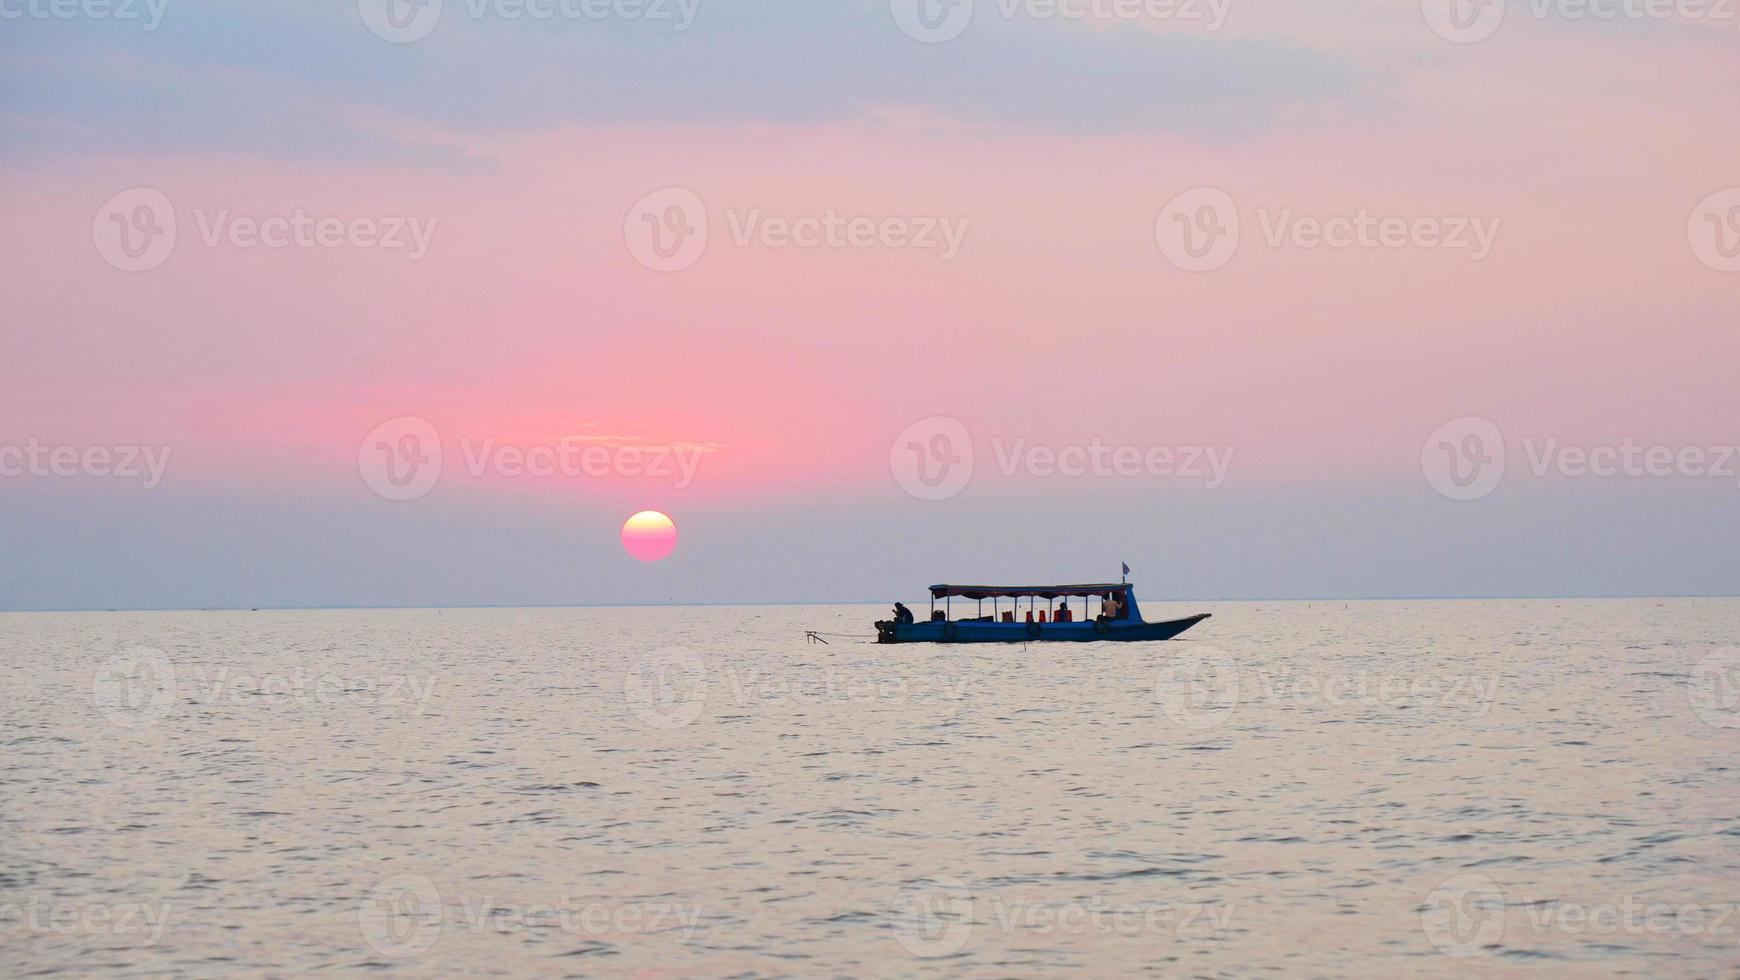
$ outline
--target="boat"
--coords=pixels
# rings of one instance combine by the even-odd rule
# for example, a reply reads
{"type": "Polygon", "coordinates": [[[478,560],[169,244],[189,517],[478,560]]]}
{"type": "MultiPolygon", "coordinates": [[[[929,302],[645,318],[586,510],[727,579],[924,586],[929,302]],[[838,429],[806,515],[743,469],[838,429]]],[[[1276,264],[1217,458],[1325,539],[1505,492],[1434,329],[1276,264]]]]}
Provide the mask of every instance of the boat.
{"type": "Polygon", "coordinates": [[[1144,622],[1131,582],[1028,586],[931,585],[931,618],[909,622],[889,620],[875,622],[879,643],[937,642],[946,643],[1071,641],[1082,642],[1171,640],[1212,615],[1207,613],[1161,622],[1144,622]],[[1111,620],[1098,616],[1099,602],[1109,596],[1119,600],[1119,614],[1111,620]],[[971,618],[954,618],[951,608],[954,598],[976,602],[971,618]],[[984,613],[984,601],[993,603],[989,616],[984,613]]]}

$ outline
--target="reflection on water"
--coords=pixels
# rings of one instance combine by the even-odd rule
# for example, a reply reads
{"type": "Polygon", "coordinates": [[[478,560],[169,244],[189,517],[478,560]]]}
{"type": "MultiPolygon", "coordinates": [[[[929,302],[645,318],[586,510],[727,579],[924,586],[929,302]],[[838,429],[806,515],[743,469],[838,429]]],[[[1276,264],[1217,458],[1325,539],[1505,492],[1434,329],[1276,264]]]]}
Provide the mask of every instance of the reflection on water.
{"type": "Polygon", "coordinates": [[[868,635],[881,607],[834,607],[1,615],[0,925],[8,973],[212,973],[376,967],[406,974],[1024,975],[1055,968],[1202,974],[1443,975],[1712,975],[1740,970],[1740,769],[1740,600],[1152,604],[1151,618],[1211,610],[1215,618],[1174,643],[963,648],[803,642],[806,628],[868,635]]]}

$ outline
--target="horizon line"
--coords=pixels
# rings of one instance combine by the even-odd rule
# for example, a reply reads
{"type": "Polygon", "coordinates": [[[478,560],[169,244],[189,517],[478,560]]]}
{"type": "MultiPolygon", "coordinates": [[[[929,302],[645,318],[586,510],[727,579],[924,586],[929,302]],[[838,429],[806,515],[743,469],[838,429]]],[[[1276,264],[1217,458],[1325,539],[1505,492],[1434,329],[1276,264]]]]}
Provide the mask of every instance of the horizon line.
{"type": "MultiPolygon", "coordinates": [[[[893,600],[844,600],[690,601],[644,601],[581,603],[405,605],[317,605],[177,607],[173,606],[0,608],[0,615],[61,613],[228,612],[355,611],[385,611],[559,609],[755,607],[884,605],[893,600]]],[[[1740,595],[1719,593],[1678,593],[1674,594],[1498,595],[1425,595],[1367,596],[1172,598],[1146,600],[1150,602],[1262,603],[1449,601],[1573,601],[1671,599],[1734,599],[1740,595]]]]}

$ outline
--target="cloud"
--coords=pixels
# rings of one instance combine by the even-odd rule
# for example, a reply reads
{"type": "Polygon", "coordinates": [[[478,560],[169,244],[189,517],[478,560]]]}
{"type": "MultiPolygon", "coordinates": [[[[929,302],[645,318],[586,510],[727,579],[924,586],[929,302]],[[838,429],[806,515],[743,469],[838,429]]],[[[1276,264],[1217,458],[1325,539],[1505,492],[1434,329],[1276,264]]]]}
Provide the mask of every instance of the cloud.
{"type": "Polygon", "coordinates": [[[0,99],[7,159],[75,153],[208,152],[275,158],[457,165],[466,160],[458,147],[408,138],[406,131],[480,132],[578,126],[710,123],[826,124],[900,111],[968,124],[1075,134],[1178,132],[1217,140],[1262,132],[1292,105],[1351,99],[1369,82],[1347,57],[1277,39],[1213,35],[1202,30],[1097,29],[1071,21],[1006,18],[988,1],[969,30],[945,44],[921,44],[898,30],[885,2],[702,4],[690,29],[629,17],[530,19],[490,0],[446,0],[435,30],[415,43],[390,44],[369,33],[354,3],[297,8],[191,1],[177,4],[155,32],[109,23],[17,22],[0,39],[0,99]]]}

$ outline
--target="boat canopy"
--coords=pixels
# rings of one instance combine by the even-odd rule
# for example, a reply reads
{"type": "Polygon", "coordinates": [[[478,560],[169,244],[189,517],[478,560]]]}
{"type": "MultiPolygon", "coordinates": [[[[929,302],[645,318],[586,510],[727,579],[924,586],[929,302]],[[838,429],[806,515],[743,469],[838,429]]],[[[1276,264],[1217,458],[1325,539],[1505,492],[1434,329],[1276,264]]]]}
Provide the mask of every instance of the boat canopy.
{"type": "Polygon", "coordinates": [[[1124,592],[1133,587],[1128,583],[1097,584],[1014,586],[954,585],[941,584],[929,587],[933,598],[958,597],[973,599],[1003,597],[1040,597],[1045,598],[1098,596],[1110,592],[1124,592]]]}

